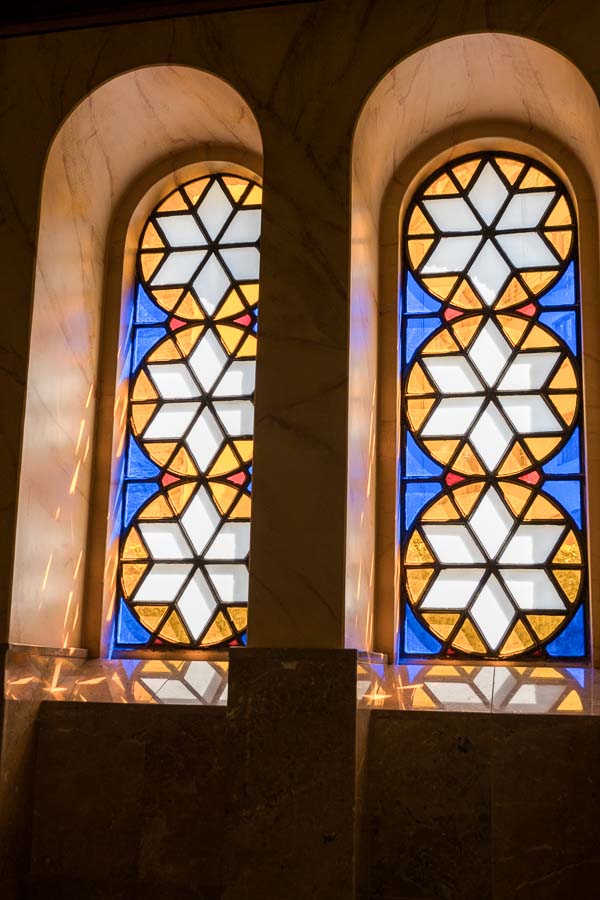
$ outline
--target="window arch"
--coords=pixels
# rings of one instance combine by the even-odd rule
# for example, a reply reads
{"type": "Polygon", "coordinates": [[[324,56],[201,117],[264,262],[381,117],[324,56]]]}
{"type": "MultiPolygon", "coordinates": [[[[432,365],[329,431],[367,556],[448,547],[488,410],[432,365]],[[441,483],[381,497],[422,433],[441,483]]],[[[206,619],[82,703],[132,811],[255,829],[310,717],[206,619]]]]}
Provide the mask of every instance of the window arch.
{"type": "Polygon", "coordinates": [[[576,214],[567,191],[555,174],[532,158],[492,150],[453,160],[418,186],[403,223],[400,364],[402,387],[398,509],[401,562],[400,655],[470,655],[487,658],[585,658],[588,651],[586,584],[585,479],[576,214]]]}
{"type": "Polygon", "coordinates": [[[254,376],[255,372],[260,228],[262,189],[256,180],[222,171],[188,181],[161,198],[143,227],[137,254],[137,278],[128,351],[130,355],[128,417],[119,517],[121,531],[114,650],[224,647],[245,642],[250,534],[254,376]]]}

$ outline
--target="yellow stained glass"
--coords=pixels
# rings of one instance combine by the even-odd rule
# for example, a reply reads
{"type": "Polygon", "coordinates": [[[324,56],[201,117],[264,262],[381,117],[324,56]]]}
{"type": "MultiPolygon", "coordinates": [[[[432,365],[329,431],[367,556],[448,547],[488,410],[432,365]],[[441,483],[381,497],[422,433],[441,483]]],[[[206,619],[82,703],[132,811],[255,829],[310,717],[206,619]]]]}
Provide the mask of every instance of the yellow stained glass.
{"type": "Polygon", "coordinates": [[[568,712],[578,712],[583,710],[583,705],[581,697],[576,690],[571,690],[562,702],[557,706],[557,711],[568,712]]]}
{"type": "Polygon", "coordinates": [[[532,166],[528,171],[525,176],[519,187],[520,190],[524,190],[528,188],[551,187],[555,187],[555,183],[547,174],[532,166]]]}
{"type": "Polygon", "coordinates": [[[187,211],[189,208],[187,203],[180,191],[178,190],[169,195],[163,203],[159,205],[157,211],[161,213],[181,211],[187,211]]]}
{"type": "Polygon", "coordinates": [[[256,337],[253,335],[248,335],[239,346],[235,355],[238,359],[252,358],[256,358],[256,337]]]}
{"type": "Polygon", "coordinates": [[[532,639],[525,626],[520,620],[511,631],[508,637],[502,646],[499,655],[505,657],[518,654],[523,652],[533,645],[532,639]]]}
{"type": "Polygon", "coordinates": [[[407,400],[407,413],[411,426],[414,431],[418,431],[435,402],[435,398],[420,398],[418,399],[411,399],[407,400]]]}
{"type": "Polygon", "coordinates": [[[185,192],[193,205],[196,205],[210,183],[210,179],[205,178],[189,183],[183,188],[185,192]]]}
{"type": "Polygon", "coordinates": [[[247,494],[243,493],[236,504],[233,508],[230,514],[230,518],[233,520],[240,519],[249,519],[251,514],[251,497],[247,494]]]}
{"type": "Polygon", "coordinates": [[[227,318],[242,314],[247,311],[237,291],[233,289],[227,296],[219,309],[219,318],[227,318]]]}
{"type": "Polygon", "coordinates": [[[157,398],[159,395],[143,369],[139,374],[135,381],[132,396],[132,400],[135,401],[152,400],[157,398]]]}
{"type": "Polygon", "coordinates": [[[461,474],[472,475],[483,475],[484,471],[473,451],[466,443],[453,463],[453,469],[461,474]]]}
{"type": "Polygon", "coordinates": [[[255,305],[258,301],[259,295],[259,283],[249,283],[240,285],[240,288],[242,292],[251,306],[255,305]]]}
{"type": "Polygon", "coordinates": [[[226,515],[235,499],[236,499],[239,493],[237,489],[230,485],[211,481],[209,486],[214,499],[222,515],[226,515]]]}
{"type": "Polygon", "coordinates": [[[153,605],[139,604],[134,606],[136,614],[140,621],[148,630],[153,631],[159,624],[168,608],[166,605],[153,605]]]}
{"type": "Polygon", "coordinates": [[[523,168],[524,163],[516,160],[500,157],[495,157],[495,161],[500,169],[511,185],[515,183],[523,168]]]}
{"type": "Polygon", "coordinates": [[[558,390],[573,389],[577,388],[577,381],[573,367],[569,359],[565,357],[557,373],[554,377],[550,384],[550,389],[558,390]]]}
{"type": "MultiPolygon", "coordinates": [[[[539,639],[544,640],[548,638],[564,621],[564,615],[528,615],[527,620],[539,639]]],[[[553,674],[556,675],[555,671],[553,674]]]]}
{"type": "Polygon", "coordinates": [[[449,331],[445,329],[433,337],[422,350],[423,355],[435,354],[435,355],[448,353],[458,351],[459,347],[449,331]]]}
{"type": "Polygon", "coordinates": [[[180,515],[185,508],[190,498],[197,488],[196,482],[184,482],[169,489],[167,496],[175,515],[180,515]]]}
{"type": "Polygon", "coordinates": [[[572,529],[567,535],[553,559],[553,563],[558,564],[580,564],[582,560],[579,545],[576,537],[572,529]]]}
{"type": "Polygon", "coordinates": [[[416,206],[411,216],[408,228],[408,235],[424,235],[433,233],[433,228],[426,218],[419,206],[416,206]]]}
{"type": "Polygon", "coordinates": [[[582,569],[561,569],[555,568],[553,571],[554,576],[560,585],[569,602],[574,603],[577,598],[582,578],[582,569]]]}
{"type": "Polygon", "coordinates": [[[149,362],[171,361],[181,359],[181,354],[174,339],[169,337],[161,342],[150,354],[147,358],[149,362]]]}
{"type": "Polygon", "coordinates": [[[519,473],[530,467],[532,462],[521,444],[517,441],[508,453],[498,471],[498,476],[507,476],[519,473]]]}
{"type": "Polygon", "coordinates": [[[411,262],[414,268],[418,267],[422,260],[433,243],[433,239],[421,238],[418,238],[408,241],[408,251],[411,262]]]}
{"type": "Polygon", "coordinates": [[[459,285],[455,293],[452,298],[452,304],[461,309],[469,310],[480,309],[482,305],[481,301],[468,282],[463,279],[459,285]]]}
{"type": "Polygon", "coordinates": [[[208,645],[221,642],[233,635],[232,629],[222,612],[219,612],[214,621],[204,636],[202,643],[204,645],[208,645]]]}
{"type": "Polygon", "coordinates": [[[564,231],[548,231],[544,232],[545,236],[555,248],[559,255],[563,260],[568,256],[571,246],[573,236],[573,232],[569,229],[564,231]]]}
{"type": "Polygon", "coordinates": [[[158,233],[155,227],[152,223],[149,223],[144,233],[142,241],[142,247],[146,250],[151,249],[164,248],[164,242],[158,233]]]}
{"type": "Polygon", "coordinates": [[[468,516],[481,493],[485,485],[484,481],[461,486],[455,489],[453,493],[453,497],[456,503],[462,512],[464,516],[468,516]]]}
{"type": "Polygon", "coordinates": [[[445,495],[422,515],[422,521],[436,521],[440,522],[459,519],[460,515],[448,495],[445,495]]]}
{"type": "Polygon", "coordinates": [[[427,586],[434,572],[434,568],[407,568],[406,573],[406,583],[410,601],[413,605],[417,605],[427,586]]]}
{"type": "Polygon", "coordinates": [[[237,631],[243,631],[247,626],[247,622],[248,610],[246,606],[233,606],[228,608],[228,613],[231,620],[237,631]]]}
{"type": "Polygon", "coordinates": [[[545,223],[545,227],[554,227],[567,226],[572,224],[572,220],[566,199],[562,196],[548,217],[545,223]]]}
{"type": "Polygon", "coordinates": [[[132,528],[129,533],[124,545],[122,553],[122,560],[130,560],[150,557],[145,547],[139,534],[135,528],[132,528]]]}
{"type": "Polygon", "coordinates": [[[500,482],[499,486],[507,503],[514,514],[519,515],[530,498],[532,491],[530,488],[520,485],[514,484],[510,482],[500,482]]]}
{"type": "Polygon", "coordinates": [[[458,165],[452,168],[452,170],[456,178],[457,178],[463,189],[466,189],[473,175],[479,164],[479,159],[474,159],[458,165]]]}
{"type": "Polygon", "coordinates": [[[144,446],[148,453],[155,462],[162,466],[166,465],[175,450],[177,444],[173,442],[145,442],[144,446]]]}
{"type": "Polygon", "coordinates": [[[433,557],[419,532],[415,531],[409,542],[405,556],[405,562],[407,565],[414,564],[420,564],[433,562],[433,557]]]}
{"type": "Polygon", "coordinates": [[[262,188],[254,184],[249,193],[243,202],[243,206],[257,206],[262,204],[262,188]]]}
{"type": "Polygon", "coordinates": [[[449,295],[457,280],[457,276],[435,276],[422,279],[428,291],[444,301],[449,295]]]}
{"type": "Polygon", "coordinates": [[[449,195],[458,194],[458,189],[447,173],[444,173],[435,180],[424,193],[425,196],[436,195],[449,195]]]}
{"type": "Polygon", "coordinates": [[[240,463],[228,444],[217,457],[209,472],[211,477],[216,477],[233,471],[240,468],[240,463]]]}
{"type": "Polygon", "coordinates": [[[189,644],[189,637],[182,622],[180,617],[175,610],[169,616],[159,633],[161,638],[169,642],[185,644],[189,644]]]}
{"type": "Polygon", "coordinates": [[[126,597],[131,596],[141,578],[148,569],[148,563],[124,563],[122,566],[122,574],[121,579],[124,593],[126,597]]]}
{"type": "Polygon", "coordinates": [[[244,464],[252,459],[253,449],[253,440],[239,440],[232,443],[244,464]]]}
{"type": "Polygon", "coordinates": [[[514,306],[526,301],[528,296],[526,292],[520,283],[517,278],[513,277],[504,291],[500,296],[494,307],[496,309],[502,309],[514,306]]]}
{"type": "Polygon", "coordinates": [[[172,518],[172,511],[164,495],[159,495],[146,506],[138,515],[139,519],[144,520],[151,520],[168,518],[172,518]]]}
{"type": "Polygon", "coordinates": [[[177,308],[177,315],[183,319],[196,320],[204,319],[205,315],[204,312],[189,290],[183,298],[180,304],[177,308]]]}
{"type": "Polygon", "coordinates": [[[140,435],[157,407],[157,403],[133,403],[131,409],[131,417],[135,434],[140,435]]]}
{"type": "Polygon", "coordinates": [[[453,332],[461,347],[465,349],[469,347],[473,340],[483,320],[480,316],[470,316],[454,324],[452,327],[453,332]]]}
{"type": "Polygon", "coordinates": [[[447,638],[455,626],[459,618],[458,614],[444,613],[422,613],[423,617],[433,631],[444,640],[447,638]]]}
{"type": "Polygon", "coordinates": [[[176,288],[172,289],[152,289],[152,295],[157,304],[163,309],[171,312],[184,293],[184,288],[176,288]]]}
{"type": "Polygon", "coordinates": [[[248,187],[248,180],[232,176],[225,176],[223,179],[229,193],[236,203],[238,202],[248,187]]]}
{"type": "Polygon", "coordinates": [[[159,264],[165,257],[165,253],[154,253],[144,253],[140,255],[140,260],[143,276],[145,280],[149,280],[157,269],[159,264]]]}
{"type": "Polygon", "coordinates": [[[549,398],[567,425],[571,424],[575,416],[577,409],[578,398],[577,394],[562,394],[550,393],[549,398]]]}
{"type": "Polygon", "coordinates": [[[453,646],[469,653],[486,653],[486,648],[472,623],[467,619],[458,633],[453,640],[453,646]]]}
{"type": "Polygon", "coordinates": [[[520,272],[521,277],[533,294],[538,295],[556,276],[556,270],[549,271],[520,272]]]}
{"type": "Polygon", "coordinates": [[[191,326],[191,327],[179,329],[176,333],[176,341],[182,352],[185,357],[189,356],[196,345],[200,337],[204,332],[204,326],[191,326]]]}
{"type": "Polygon", "coordinates": [[[524,517],[524,521],[539,520],[563,520],[563,514],[554,503],[551,503],[547,498],[540,494],[534,500],[524,517]]]}
{"type": "Polygon", "coordinates": [[[498,315],[497,320],[505,334],[513,346],[518,346],[523,335],[529,324],[527,320],[515,316],[503,315],[498,315]]]}
{"type": "Polygon", "coordinates": [[[428,450],[437,460],[446,464],[450,461],[459,443],[458,439],[446,439],[442,440],[434,440],[424,441],[424,445],[428,450]]]}
{"type": "Polygon", "coordinates": [[[188,452],[185,447],[181,447],[174,458],[170,462],[169,470],[174,473],[178,474],[185,477],[194,477],[198,475],[197,469],[188,452]]]}
{"type": "Polygon", "coordinates": [[[531,330],[523,342],[521,349],[525,350],[530,349],[539,349],[552,348],[558,346],[557,340],[546,330],[534,324],[531,330]]]}
{"type": "Polygon", "coordinates": [[[244,329],[229,325],[217,324],[216,329],[226,350],[230,354],[234,354],[240,344],[246,333],[244,329]]]}
{"type": "Polygon", "coordinates": [[[432,384],[427,378],[422,368],[419,363],[415,363],[411,371],[406,388],[407,395],[434,393],[434,389],[432,384]]]}
{"type": "Polygon", "coordinates": [[[542,460],[560,444],[562,439],[559,435],[558,437],[547,437],[525,438],[524,442],[536,460],[542,460]]]}

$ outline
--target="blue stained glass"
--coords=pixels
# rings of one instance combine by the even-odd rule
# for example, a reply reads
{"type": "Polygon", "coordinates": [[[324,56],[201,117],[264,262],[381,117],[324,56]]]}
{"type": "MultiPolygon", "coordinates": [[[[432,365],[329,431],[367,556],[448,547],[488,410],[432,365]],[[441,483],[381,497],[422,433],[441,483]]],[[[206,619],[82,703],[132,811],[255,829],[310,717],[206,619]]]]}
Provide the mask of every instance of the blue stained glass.
{"type": "Polygon", "coordinates": [[[120,644],[146,644],[150,636],[150,632],[144,628],[128,609],[123,599],[121,599],[120,603],[118,619],[118,629],[117,642],[120,644]]]}
{"type": "Polygon", "coordinates": [[[247,645],[247,634],[245,631],[243,634],[239,636],[239,640],[242,645],[245,646],[247,645]]]}
{"type": "Polygon", "coordinates": [[[146,355],[159,340],[166,336],[167,332],[164,327],[152,326],[154,327],[143,327],[137,328],[134,340],[133,362],[132,371],[135,372],[142,360],[146,355]]]}
{"type": "Polygon", "coordinates": [[[412,275],[408,272],[407,277],[406,291],[405,312],[410,313],[439,312],[441,304],[432,297],[421,287],[417,283],[412,275]]]}
{"type": "Polygon", "coordinates": [[[129,526],[133,517],[140,508],[158,489],[156,482],[132,482],[125,485],[125,526],[129,526]]]}
{"type": "Polygon", "coordinates": [[[426,339],[430,335],[440,326],[440,318],[432,316],[425,318],[407,318],[406,323],[405,356],[405,362],[409,362],[417,350],[426,339]]]}
{"type": "Polygon", "coordinates": [[[574,354],[577,354],[577,335],[576,314],[574,310],[568,311],[555,311],[542,313],[540,316],[540,322],[548,327],[558,335],[569,347],[574,354]]]}
{"type": "Polygon", "coordinates": [[[407,433],[405,460],[405,478],[411,478],[434,477],[438,476],[442,473],[443,469],[421,450],[410,433],[407,433]]]}
{"type": "Polygon", "coordinates": [[[566,306],[575,305],[576,300],[575,283],[575,267],[573,261],[568,267],[562,277],[553,288],[539,299],[540,305],[545,307],[550,306],[566,306]]]}
{"type": "Polygon", "coordinates": [[[140,480],[145,478],[145,480],[154,478],[160,473],[161,469],[150,460],[141,449],[133,436],[130,436],[127,459],[127,478],[140,480]]]}
{"type": "Polygon", "coordinates": [[[579,668],[567,668],[566,671],[579,683],[581,687],[585,687],[585,669],[579,668]]]}
{"type": "Polygon", "coordinates": [[[579,426],[574,431],[572,437],[559,453],[543,466],[543,471],[547,474],[565,475],[566,474],[578,474],[580,470],[579,426]]]}
{"type": "Polygon", "coordinates": [[[581,488],[579,482],[575,480],[567,480],[549,479],[544,482],[543,489],[546,493],[555,498],[573,517],[580,529],[582,525],[581,498],[581,488]]]}
{"type": "Polygon", "coordinates": [[[432,655],[437,653],[441,650],[442,644],[428,631],[420,624],[409,606],[406,606],[405,611],[404,636],[404,652],[411,654],[432,655]]]}
{"type": "Polygon", "coordinates": [[[584,657],[586,651],[585,642],[584,610],[583,603],[571,621],[557,638],[547,647],[547,651],[550,656],[557,657],[584,657]]]}
{"type": "Polygon", "coordinates": [[[158,323],[164,322],[168,318],[168,314],[157,306],[148,296],[141,286],[138,290],[136,308],[136,322],[147,324],[158,323]]]}
{"type": "Polygon", "coordinates": [[[442,489],[439,482],[421,482],[417,483],[411,482],[406,485],[404,500],[405,524],[405,528],[408,530],[412,523],[423,507],[435,497],[442,489]]]}

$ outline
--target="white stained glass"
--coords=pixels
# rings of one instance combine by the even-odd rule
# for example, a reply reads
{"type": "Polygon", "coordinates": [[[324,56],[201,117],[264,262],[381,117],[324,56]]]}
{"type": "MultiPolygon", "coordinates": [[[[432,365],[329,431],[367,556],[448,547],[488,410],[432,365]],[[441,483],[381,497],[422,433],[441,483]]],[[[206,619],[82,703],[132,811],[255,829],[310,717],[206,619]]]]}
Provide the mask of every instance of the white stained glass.
{"type": "Polygon", "coordinates": [[[468,274],[484,302],[491,305],[495,302],[510,273],[510,268],[492,242],[487,240],[469,269],[468,274]]]}
{"type": "Polygon", "coordinates": [[[496,217],[508,194],[507,189],[491,164],[487,162],[469,193],[469,198],[486,224],[490,225],[496,217]]]}
{"type": "Polygon", "coordinates": [[[423,362],[439,390],[444,394],[470,394],[484,390],[482,385],[466,358],[462,356],[445,355],[441,356],[424,357],[423,362]]]}
{"type": "Polygon", "coordinates": [[[521,610],[530,611],[564,610],[564,604],[556,589],[543,569],[500,569],[499,573],[521,610]]]}
{"type": "Polygon", "coordinates": [[[237,212],[221,239],[221,244],[255,243],[258,239],[260,235],[261,217],[261,211],[257,209],[251,210],[241,210],[237,212]]]}
{"type": "Polygon", "coordinates": [[[558,259],[539,235],[535,232],[524,232],[526,233],[502,234],[497,235],[498,242],[515,267],[520,268],[533,268],[557,265],[558,259]]]}
{"type": "Polygon", "coordinates": [[[181,596],[177,604],[180,613],[194,640],[198,640],[209,621],[217,604],[213,594],[206,580],[200,571],[196,571],[181,596]]]}
{"type": "Polygon", "coordinates": [[[180,526],[175,522],[140,522],[138,527],[153,559],[158,560],[181,559],[189,559],[192,554],[191,550],[182,533],[180,526]]]}
{"type": "Polygon", "coordinates": [[[494,488],[490,487],[484,495],[469,519],[469,523],[472,530],[490,558],[494,558],[505,540],[514,522],[514,518],[494,488]]]}
{"type": "Polygon", "coordinates": [[[205,408],[194,424],[186,438],[187,444],[201,472],[205,471],[219,449],[223,441],[223,434],[217,422],[209,409],[205,408]]]}
{"type": "Polygon", "coordinates": [[[483,402],[483,398],[473,397],[459,397],[457,398],[444,398],[436,408],[428,420],[421,433],[423,437],[446,437],[455,435],[462,436],[472,423],[483,402]]]}
{"type": "Polygon", "coordinates": [[[208,393],[227,362],[227,357],[218,339],[213,331],[207,330],[196,346],[189,359],[189,363],[204,390],[208,393]]]}
{"type": "Polygon", "coordinates": [[[504,368],[511,354],[512,349],[496,325],[490,319],[480,332],[468,351],[469,358],[476,367],[485,381],[490,387],[495,384],[504,368]]]}
{"type": "Polygon", "coordinates": [[[514,390],[512,391],[539,389],[543,387],[560,356],[559,352],[524,352],[518,354],[511,364],[498,386],[498,390],[514,390]]]}
{"type": "Polygon", "coordinates": [[[194,289],[204,308],[209,314],[213,313],[217,307],[225,292],[229,287],[231,283],[229,278],[214,253],[210,257],[199,273],[193,284],[194,289]]]}
{"type": "Polygon", "coordinates": [[[254,360],[239,360],[231,363],[213,392],[215,397],[242,396],[249,396],[254,392],[255,380],[255,370],[256,364],[254,360]]]}
{"type": "Polygon", "coordinates": [[[545,563],[563,531],[564,525],[546,524],[530,524],[524,523],[519,526],[515,534],[510,540],[500,559],[500,564],[541,564],[545,563]]]}
{"type": "Polygon", "coordinates": [[[442,569],[428,591],[424,600],[420,605],[420,609],[464,609],[472,597],[484,574],[484,569],[462,568],[442,569]]]}
{"type": "Polygon", "coordinates": [[[172,603],[191,570],[190,565],[167,563],[158,563],[153,565],[144,578],[134,597],[135,603],[172,603]]]}
{"type": "Polygon", "coordinates": [[[190,502],[181,518],[182,524],[192,544],[198,555],[202,553],[220,523],[220,517],[205,487],[201,487],[190,502]]]}
{"type": "Polygon", "coordinates": [[[549,432],[562,432],[564,427],[553,414],[542,397],[536,394],[530,395],[508,395],[498,397],[501,405],[517,431],[523,434],[533,434],[549,432]]]}
{"type": "Polygon", "coordinates": [[[452,523],[453,524],[425,524],[423,528],[426,538],[439,562],[443,564],[484,563],[484,558],[466,526],[452,523]]]}
{"type": "Polygon", "coordinates": [[[158,287],[165,285],[183,285],[187,283],[204,259],[207,251],[201,250],[199,251],[175,251],[168,254],[165,260],[151,279],[152,286],[158,287]]]}
{"type": "Polygon", "coordinates": [[[240,281],[255,281],[259,278],[260,256],[258,250],[254,247],[238,247],[234,248],[221,250],[221,255],[226,265],[234,278],[240,281]]]}
{"type": "Polygon", "coordinates": [[[214,541],[205,555],[207,559],[218,560],[244,560],[249,551],[250,541],[250,522],[226,522],[221,528],[214,541]]]}
{"type": "Polygon", "coordinates": [[[199,404],[190,402],[165,402],[160,408],[145,430],[144,435],[144,440],[176,439],[181,437],[185,432],[197,411],[199,404]]]}
{"type": "Polygon", "coordinates": [[[194,216],[186,214],[183,215],[177,214],[161,216],[157,218],[157,222],[171,247],[195,247],[206,246],[206,240],[194,216]]]}
{"type": "Polygon", "coordinates": [[[508,231],[514,229],[536,228],[555,195],[555,191],[546,191],[542,192],[524,192],[513,195],[497,226],[498,231],[508,231]]]}
{"type": "Polygon", "coordinates": [[[232,212],[232,207],[230,202],[218,182],[215,181],[202,199],[197,211],[203,225],[212,239],[215,240],[232,212]]]}
{"type": "Polygon", "coordinates": [[[234,401],[215,401],[213,405],[215,410],[228,434],[233,437],[237,437],[252,434],[254,417],[254,406],[251,401],[241,400],[234,401]]]}
{"type": "Polygon", "coordinates": [[[469,435],[470,442],[489,471],[494,470],[506,452],[513,438],[513,433],[494,403],[490,402],[469,435]]]}
{"type": "Polygon", "coordinates": [[[461,272],[469,261],[481,242],[481,236],[461,236],[443,238],[439,241],[431,255],[421,270],[421,274],[426,275],[440,274],[450,272],[461,272]]]}
{"type": "Polygon", "coordinates": [[[429,200],[424,200],[423,204],[441,232],[478,232],[482,227],[463,198],[437,198],[429,200]]]}
{"type": "Polygon", "coordinates": [[[160,395],[164,399],[176,400],[197,398],[201,395],[198,387],[184,362],[176,363],[163,363],[148,365],[148,372],[160,395]]]}
{"type": "Polygon", "coordinates": [[[206,567],[210,579],[217,591],[222,603],[230,603],[243,604],[247,603],[248,593],[248,570],[245,564],[211,564],[206,567]]]}
{"type": "Polygon", "coordinates": [[[492,574],[482,589],[470,610],[470,614],[491,649],[496,650],[500,644],[515,616],[515,610],[509,598],[495,576],[492,574]]]}

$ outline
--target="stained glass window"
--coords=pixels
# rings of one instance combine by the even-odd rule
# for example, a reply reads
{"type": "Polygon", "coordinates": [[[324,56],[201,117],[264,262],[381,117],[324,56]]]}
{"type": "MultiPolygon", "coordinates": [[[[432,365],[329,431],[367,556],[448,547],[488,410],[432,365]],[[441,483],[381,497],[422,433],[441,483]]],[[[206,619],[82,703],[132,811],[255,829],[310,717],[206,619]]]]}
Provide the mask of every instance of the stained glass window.
{"type": "Polygon", "coordinates": [[[582,659],[587,653],[585,474],[576,217],[567,191],[556,175],[532,159],[503,153],[479,153],[448,164],[421,184],[407,212],[403,233],[400,362],[402,389],[398,514],[401,549],[401,605],[399,656],[582,659]]]}
{"type": "Polygon", "coordinates": [[[144,225],[137,257],[137,277],[130,344],[130,385],[124,473],[120,513],[121,534],[115,648],[212,648],[245,643],[250,533],[253,426],[261,206],[262,190],[253,180],[218,173],[189,182],[163,198],[144,225]]]}

